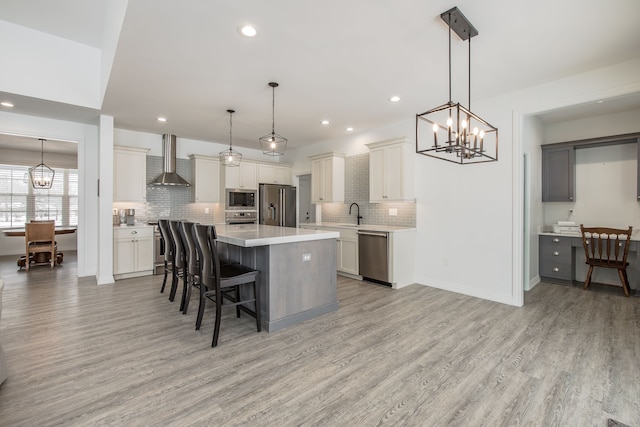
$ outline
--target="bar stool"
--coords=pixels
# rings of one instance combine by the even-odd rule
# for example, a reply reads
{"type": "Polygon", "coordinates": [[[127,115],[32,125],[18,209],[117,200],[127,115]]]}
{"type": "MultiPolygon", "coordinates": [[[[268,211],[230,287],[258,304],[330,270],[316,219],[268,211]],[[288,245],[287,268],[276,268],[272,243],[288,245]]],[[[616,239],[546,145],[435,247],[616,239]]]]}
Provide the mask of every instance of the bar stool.
{"type": "Polygon", "coordinates": [[[180,233],[186,249],[186,270],[185,268],[186,278],[184,285],[181,306],[183,314],[187,313],[188,308],[191,296],[191,288],[194,287],[200,288],[200,275],[201,275],[198,255],[193,236],[194,222],[183,221],[181,222],[180,233]]]}
{"type": "Polygon", "coordinates": [[[212,300],[216,305],[214,333],[213,334],[212,347],[217,346],[221,320],[221,309],[225,299],[230,302],[224,306],[236,306],[236,316],[240,318],[240,312],[244,311],[256,318],[257,332],[261,331],[259,292],[257,285],[257,277],[260,271],[238,264],[230,264],[221,266],[216,246],[217,237],[214,226],[207,226],[196,224],[194,228],[194,238],[201,262],[201,273],[200,302],[196,324],[196,330],[199,330],[204,312],[206,299],[212,300]],[[241,291],[240,287],[247,287],[245,297],[241,291]],[[254,309],[252,310],[245,305],[252,304],[254,309]]]}
{"type": "Polygon", "coordinates": [[[169,221],[165,219],[159,219],[158,224],[162,241],[164,248],[164,276],[162,285],[161,289],[161,293],[163,293],[166,285],[167,279],[169,272],[171,272],[173,276],[172,269],[173,265],[172,264],[174,250],[169,228],[169,221]]]}
{"type": "MultiPolygon", "coordinates": [[[[170,234],[173,244],[173,253],[172,266],[173,264],[172,273],[172,282],[169,299],[170,301],[174,301],[180,277],[181,279],[186,280],[185,270],[186,266],[186,251],[180,235],[180,221],[170,220],[169,225],[170,234]]],[[[180,307],[181,312],[184,307],[180,307]]]]}

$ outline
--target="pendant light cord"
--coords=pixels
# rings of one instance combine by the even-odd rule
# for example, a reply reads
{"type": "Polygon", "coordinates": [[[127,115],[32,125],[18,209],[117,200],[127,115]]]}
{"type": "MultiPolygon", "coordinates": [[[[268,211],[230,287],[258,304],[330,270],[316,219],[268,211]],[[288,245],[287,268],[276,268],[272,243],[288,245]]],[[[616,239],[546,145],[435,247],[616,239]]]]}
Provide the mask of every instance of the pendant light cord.
{"type": "Polygon", "coordinates": [[[468,51],[468,108],[471,112],[471,36],[469,36],[468,51]]]}

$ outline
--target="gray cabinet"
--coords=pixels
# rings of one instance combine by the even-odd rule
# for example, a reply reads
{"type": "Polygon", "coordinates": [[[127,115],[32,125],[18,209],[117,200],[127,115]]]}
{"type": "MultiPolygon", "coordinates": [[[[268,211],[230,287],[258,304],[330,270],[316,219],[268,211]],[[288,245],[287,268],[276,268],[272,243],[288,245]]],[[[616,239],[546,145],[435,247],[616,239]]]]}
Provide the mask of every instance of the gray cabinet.
{"type": "Polygon", "coordinates": [[[574,273],[575,254],[572,249],[572,237],[541,235],[539,237],[539,269],[540,275],[543,280],[572,283],[575,278],[574,273]]]}
{"type": "Polygon", "coordinates": [[[573,145],[567,145],[559,147],[542,146],[542,202],[573,202],[575,191],[575,149],[573,145]]]}

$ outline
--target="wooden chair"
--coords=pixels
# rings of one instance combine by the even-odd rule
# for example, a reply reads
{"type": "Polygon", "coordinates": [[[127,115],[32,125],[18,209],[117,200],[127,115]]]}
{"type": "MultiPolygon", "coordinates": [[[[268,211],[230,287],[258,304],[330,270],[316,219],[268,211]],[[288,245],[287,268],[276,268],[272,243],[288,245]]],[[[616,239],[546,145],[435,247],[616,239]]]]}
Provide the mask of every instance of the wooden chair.
{"type": "MultiPolygon", "coordinates": [[[[181,224],[180,226],[180,221],[170,220],[169,223],[169,233],[172,243],[173,254],[172,259],[172,283],[169,298],[170,301],[174,301],[180,278],[186,281],[186,251],[180,232],[181,224]]],[[[183,307],[181,305],[180,310],[182,311],[183,307]]]]}
{"type": "Polygon", "coordinates": [[[25,250],[26,262],[25,267],[28,272],[32,260],[37,264],[50,264],[52,269],[56,266],[57,252],[57,246],[55,240],[55,225],[54,221],[44,221],[40,222],[35,222],[25,223],[25,250]]]}
{"type": "Polygon", "coordinates": [[[194,222],[184,221],[180,223],[180,232],[186,251],[185,269],[186,277],[184,284],[181,306],[183,314],[187,313],[188,308],[191,296],[191,290],[192,286],[198,288],[200,287],[200,269],[198,256],[193,236],[193,232],[194,222]]]}
{"type": "Polygon", "coordinates": [[[206,299],[212,300],[216,306],[214,331],[212,343],[212,347],[217,346],[221,320],[221,310],[223,306],[236,306],[236,316],[240,318],[240,312],[243,311],[256,318],[257,331],[261,332],[261,323],[259,293],[257,285],[257,277],[259,271],[235,263],[221,266],[215,242],[217,237],[215,231],[215,227],[196,224],[193,228],[195,245],[200,258],[201,272],[200,302],[196,324],[196,331],[200,328],[205,306],[206,299]],[[245,292],[241,292],[241,287],[248,287],[245,292]],[[246,306],[253,305],[253,310],[246,306]],[[230,302],[223,304],[224,300],[230,302]]]}
{"type": "Polygon", "coordinates": [[[627,260],[632,231],[631,225],[627,230],[603,227],[584,227],[581,223],[580,227],[582,235],[583,247],[585,252],[586,262],[589,266],[589,268],[584,285],[584,289],[588,289],[594,267],[617,269],[622,285],[625,296],[629,297],[630,289],[626,269],[629,264],[627,260]]]}

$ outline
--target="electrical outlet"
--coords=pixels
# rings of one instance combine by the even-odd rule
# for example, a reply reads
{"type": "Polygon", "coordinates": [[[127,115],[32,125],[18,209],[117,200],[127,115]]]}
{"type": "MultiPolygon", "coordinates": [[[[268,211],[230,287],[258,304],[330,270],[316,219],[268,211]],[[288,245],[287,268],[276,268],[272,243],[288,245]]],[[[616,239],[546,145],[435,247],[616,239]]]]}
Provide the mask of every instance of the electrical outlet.
{"type": "Polygon", "coordinates": [[[204,208],[204,213],[207,214],[209,214],[209,208],[207,207],[204,208]]]}
{"type": "Polygon", "coordinates": [[[397,208],[389,208],[389,216],[397,216],[397,208]]]}
{"type": "Polygon", "coordinates": [[[305,254],[303,254],[302,258],[303,262],[306,262],[311,261],[311,254],[309,253],[305,254]]]}

